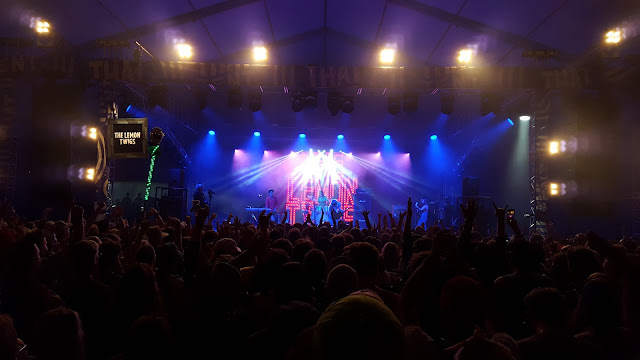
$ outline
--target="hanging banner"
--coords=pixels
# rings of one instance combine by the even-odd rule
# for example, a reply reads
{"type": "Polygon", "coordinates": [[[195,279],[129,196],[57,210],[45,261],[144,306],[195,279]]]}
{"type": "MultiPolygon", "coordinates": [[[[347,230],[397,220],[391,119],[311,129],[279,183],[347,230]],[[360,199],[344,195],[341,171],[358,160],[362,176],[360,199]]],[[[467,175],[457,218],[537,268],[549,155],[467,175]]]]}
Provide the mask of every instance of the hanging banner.
{"type": "Polygon", "coordinates": [[[0,58],[1,72],[16,77],[38,76],[60,78],[73,78],[92,82],[107,81],[120,81],[154,83],[211,84],[215,86],[285,86],[291,88],[377,88],[429,90],[436,88],[485,89],[593,89],[599,87],[602,74],[592,69],[571,67],[554,69],[530,67],[421,67],[413,68],[391,67],[269,65],[233,64],[168,61],[143,61],[107,59],[82,61],[72,56],[33,56],[16,55],[0,58]]]}
{"type": "Polygon", "coordinates": [[[147,118],[129,118],[125,119],[109,119],[107,132],[108,134],[108,154],[109,158],[145,158],[148,156],[147,133],[147,118]]]}

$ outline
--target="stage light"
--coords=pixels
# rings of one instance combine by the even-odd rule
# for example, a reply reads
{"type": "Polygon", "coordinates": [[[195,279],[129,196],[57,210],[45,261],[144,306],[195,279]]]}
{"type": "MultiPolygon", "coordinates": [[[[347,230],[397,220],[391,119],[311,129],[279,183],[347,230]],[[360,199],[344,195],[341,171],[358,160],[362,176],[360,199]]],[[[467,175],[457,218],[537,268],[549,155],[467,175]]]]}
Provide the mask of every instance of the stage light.
{"type": "Polygon", "coordinates": [[[191,58],[193,54],[191,46],[185,43],[180,43],[176,44],[176,49],[180,58],[183,59],[187,59],[191,58]]]}
{"type": "Polygon", "coordinates": [[[383,64],[387,65],[391,65],[394,61],[395,53],[395,49],[390,48],[386,48],[380,51],[380,62],[383,64]]]}
{"type": "Polygon", "coordinates": [[[263,62],[267,60],[267,49],[263,46],[255,46],[253,49],[253,53],[254,61],[259,62],[263,62]]]}
{"type": "Polygon", "coordinates": [[[620,30],[622,29],[617,28],[607,32],[605,35],[605,42],[608,44],[617,44],[621,42],[621,41],[624,37],[623,31],[620,30]]]}
{"type": "Polygon", "coordinates": [[[471,63],[474,54],[474,50],[472,49],[464,49],[459,51],[458,61],[460,64],[464,64],[466,65],[471,63]]]}
{"type": "Polygon", "coordinates": [[[132,105],[128,105],[126,109],[126,112],[129,113],[129,112],[132,107],[132,105]]]}
{"type": "Polygon", "coordinates": [[[500,110],[501,106],[501,100],[499,95],[495,93],[491,92],[483,92],[481,95],[481,114],[483,117],[488,115],[491,113],[496,114],[500,110]]]}
{"type": "Polygon", "coordinates": [[[401,103],[400,96],[396,95],[390,95],[388,98],[388,111],[391,115],[395,115],[399,113],[401,109],[401,103]]]}
{"type": "Polygon", "coordinates": [[[342,109],[343,113],[351,114],[354,110],[354,97],[352,96],[343,96],[341,100],[342,100],[342,109]]]}
{"type": "Polygon", "coordinates": [[[252,112],[255,112],[260,111],[262,104],[262,92],[260,89],[256,89],[258,90],[252,91],[249,95],[249,107],[252,112]]]}
{"type": "Polygon", "coordinates": [[[391,136],[387,134],[388,135],[384,135],[384,139],[387,140],[388,140],[392,137],[391,136]]]}
{"type": "Polygon", "coordinates": [[[88,137],[94,140],[98,139],[97,138],[97,128],[93,127],[91,128],[89,128],[89,130],[88,137]]]}
{"type": "Polygon", "coordinates": [[[50,23],[40,18],[32,18],[32,28],[39,34],[46,34],[50,33],[51,29],[50,23]]]}
{"type": "Polygon", "coordinates": [[[561,184],[555,183],[550,183],[549,186],[549,192],[551,196],[562,196],[566,194],[566,184],[562,183],[561,184]]]}
{"type": "Polygon", "coordinates": [[[299,136],[299,138],[306,138],[306,134],[302,133],[300,133],[299,136]]]}
{"type": "Polygon", "coordinates": [[[260,137],[261,135],[261,133],[257,131],[256,131],[252,134],[256,137],[260,137]]]}
{"type": "Polygon", "coordinates": [[[441,113],[445,114],[446,115],[450,115],[453,113],[454,109],[454,98],[453,94],[446,94],[441,96],[441,113]]]}
{"type": "Polygon", "coordinates": [[[87,168],[89,169],[85,169],[84,174],[84,179],[86,180],[93,181],[95,177],[95,169],[91,168],[87,168]]]}
{"type": "Polygon", "coordinates": [[[217,133],[213,130],[209,130],[208,133],[208,134],[213,136],[214,135],[217,133]]]}
{"type": "Polygon", "coordinates": [[[435,140],[439,137],[438,136],[434,134],[435,135],[431,135],[430,138],[431,140],[435,140]]]}
{"type": "Polygon", "coordinates": [[[297,95],[293,95],[292,98],[292,110],[295,112],[299,112],[303,110],[304,108],[304,104],[303,104],[301,96],[297,95]]]}
{"type": "Polygon", "coordinates": [[[344,135],[340,134],[338,136],[337,134],[337,139],[344,139],[344,135]]]}
{"type": "Polygon", "coordinates": [[[342,106],[340,97],[340,93],[333,91],[332,91],[328,93],[327,98],[327,107],[329,111],[332,116],[336,116],[340,110],[341,106],[342,106]]]}
{"type": "Polygon", "coordinates": [[[550,141],[549,144],[549,153],[553,155],[556,154],[565,152],[567,149],[567,145],[566,141],[562,140],[558,141],[550,141]]]}
{"type": "Polygon", "coordinates": [[[520,121],[530,121],[531,117],[532,116],[526,115],[521,115],[519,118],[520,121]]]}
{"type": "Polygon", "coordinates": [[[290,156],[291,157],[296,157],[298,153],[293,151],[291,151],[290,156]]]}
{"type": "Polygon", "coordinates": [[[510,125],[513,126],[514,126],[514,124],[513,119],[512,121],[509,117],[507,120],[510,125]]]}

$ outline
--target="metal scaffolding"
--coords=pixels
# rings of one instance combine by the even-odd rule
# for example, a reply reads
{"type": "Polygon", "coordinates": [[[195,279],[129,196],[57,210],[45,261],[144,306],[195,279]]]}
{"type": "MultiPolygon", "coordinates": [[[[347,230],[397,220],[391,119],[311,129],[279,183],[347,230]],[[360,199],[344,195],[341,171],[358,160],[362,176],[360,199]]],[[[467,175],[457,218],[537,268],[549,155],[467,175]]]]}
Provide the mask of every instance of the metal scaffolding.
{"type": "Polygon", "coordinates": [[[529,187],[530,201],[530,233],[537,233],[543,236],[547,235],[548,208],[546,186],[548,180],[547,165],[544,160],[546,152],[546,146],[549,140],[548,133],[548,124],[550,123],[551,109],[551,91],[538,91],[533,98],[534,115],[531,120],[529,138],[529,167],[530,183],[529,187]]]}

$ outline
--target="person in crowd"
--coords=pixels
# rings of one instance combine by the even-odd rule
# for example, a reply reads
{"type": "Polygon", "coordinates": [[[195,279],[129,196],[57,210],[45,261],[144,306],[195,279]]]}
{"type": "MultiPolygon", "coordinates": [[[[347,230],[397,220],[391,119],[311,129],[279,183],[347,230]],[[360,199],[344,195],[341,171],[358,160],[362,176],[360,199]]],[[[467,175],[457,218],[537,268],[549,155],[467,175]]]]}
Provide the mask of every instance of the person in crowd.
{"type": "MultiPolygon", "coordinates": [[[[406,212],[399,218],[379,216],[375,223],[364,213],[365,223],[330,221],[320,225],[311,221],[289,224],[274,222],[268,210],[259,215],[257,225],[232,216],[216,225],[210,221],[216,217],[205,203],[194,204],[191,218],[163,220],[152,212],[138,214],[139,218],[129,223],[116,216],[100,220],[75,205],[67,219],[48,221],[29,221],[0,204],[0,330],[0,359],[20,359],[28,354],[38,359],[80,359],[95,360],[241,358],[306,359],[533,359],[637,359],[640,324],[639,288],[640,266],[637,239],[608,241],[589,231],[564,239],[555,234],[553,240],[536,234],[522,234],[516,222],[505,219],[506,208],[495,208],[494,236],[484,238],[475,229],[479,205],[472,199],[461,207],[462,221],[460,229],[414,226],[415,203],[408,199],[406,212]]],[[[270,210],[279,206],[273,192],[265,204],[270,210]]]]}

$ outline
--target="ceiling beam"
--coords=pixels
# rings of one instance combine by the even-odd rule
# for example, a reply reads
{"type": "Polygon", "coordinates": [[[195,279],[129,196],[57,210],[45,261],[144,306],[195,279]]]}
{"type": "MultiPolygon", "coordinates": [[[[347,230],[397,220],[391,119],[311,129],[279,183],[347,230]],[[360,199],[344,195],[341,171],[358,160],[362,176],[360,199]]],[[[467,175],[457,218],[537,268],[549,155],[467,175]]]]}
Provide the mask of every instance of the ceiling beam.
{"type": "Polygon", "coordinates": [[[430,6],[415,0],[389,0],[390,2],[399,6],[436,19],[453,24],[456,26],[480,33],[495,36],[496,39],[529,49],[534,50],[550,50],[554,48],[547,45],[507,31],[501,30],[477,21],[455,14],[446,11],[436,7],[430,6]]]}
{"type": "Polygon", "coordinates": [[[153,33],[160,32],[168,28],[193,22],[203,18],[211,16],[253,3],[259,2],[261,0],[227,0],[223,2],[208,6],[160,21],[136,27],[113,35],[98,39],[92,40],[80,45],[81,48],[85,48],[95,46],[97,40],[127,40],[153,33]]]}

